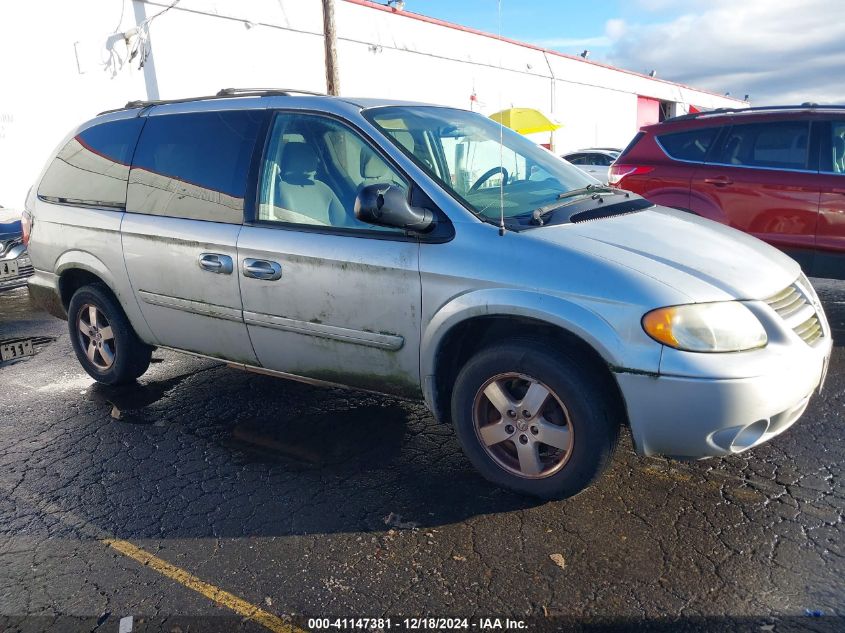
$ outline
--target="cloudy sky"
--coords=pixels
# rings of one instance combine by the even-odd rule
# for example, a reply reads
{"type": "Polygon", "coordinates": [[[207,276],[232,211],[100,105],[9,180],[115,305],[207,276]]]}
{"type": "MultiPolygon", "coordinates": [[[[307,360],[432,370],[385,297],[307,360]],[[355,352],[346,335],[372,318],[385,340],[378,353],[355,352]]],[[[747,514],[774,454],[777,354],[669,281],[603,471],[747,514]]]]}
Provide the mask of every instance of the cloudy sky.
{"type": "Polygon", "coordinates": [[[845,104],[845,0],[607,0],[588,2],[581,0],[501,0],[502,12],[500,23],[496,0],[406,0],[406,9],[495,33],[501,29],[502,35],[575,55],[589,48],[590,58],[640,72],[657,71],[658,77],[741,98],[748,93],[754,105],[812,102],[845,104]]]}

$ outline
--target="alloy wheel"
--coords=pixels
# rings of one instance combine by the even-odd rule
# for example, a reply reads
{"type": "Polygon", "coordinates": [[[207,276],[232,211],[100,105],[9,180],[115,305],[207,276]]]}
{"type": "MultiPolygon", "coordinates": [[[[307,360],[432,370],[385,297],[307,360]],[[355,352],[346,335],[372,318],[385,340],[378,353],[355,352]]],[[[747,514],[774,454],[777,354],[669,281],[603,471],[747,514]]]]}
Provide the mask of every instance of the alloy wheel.
{"type": "Polygon", "coordinates": [[[116,353],[115,340],[111,325],[103,312],[92,304],[84,304],[77,313],[77,328],[79,341],[82,349],[91,363],[100,370],[104,371],[110,369],[114,363],[116,353]]]}
{"type": "Polygon", "coordinates": [[[537,379],[518,373],[506,373],[495,376],[482,385],[475,397],[473,409],[473,421],[477,436],[485,450],[498,466],[516,475],[531,479],[545,478],[559,471],[569,459],[573,446],[573,431],[568,412],[560,398],[547,386],[537,379]]]}

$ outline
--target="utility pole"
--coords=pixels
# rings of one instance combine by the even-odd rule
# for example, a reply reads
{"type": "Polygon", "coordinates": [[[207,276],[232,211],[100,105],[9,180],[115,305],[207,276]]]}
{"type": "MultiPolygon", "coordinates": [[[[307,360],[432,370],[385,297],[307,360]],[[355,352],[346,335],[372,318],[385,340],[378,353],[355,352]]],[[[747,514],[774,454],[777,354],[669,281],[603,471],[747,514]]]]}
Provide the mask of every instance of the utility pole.
{"type": "Polygon", "coordinates": [[[336,35],[334,15],[334,0],[322,0],[324,33],[326,78],[327,94],[338,96],[340,92],[340,87],[336,48],[336,35]]]}

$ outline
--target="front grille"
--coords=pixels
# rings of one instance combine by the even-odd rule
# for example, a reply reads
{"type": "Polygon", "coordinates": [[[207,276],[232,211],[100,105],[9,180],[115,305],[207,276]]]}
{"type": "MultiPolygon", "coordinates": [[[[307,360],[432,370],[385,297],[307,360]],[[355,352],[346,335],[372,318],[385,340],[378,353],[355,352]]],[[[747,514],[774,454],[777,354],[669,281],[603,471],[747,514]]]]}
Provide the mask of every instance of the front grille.
{"type": "Polygon", "coordinates": [[[765,301],[785,322],[787,326],[809,345],[813,344],[824,336],[824,332],[815,308],[806,291],[796,282],[765,301]]]}
{"type": "Polygon", "coordinates": [[[34,274],[34,269],[28,256],[26,255],[18,259],[18,274],[14,277],[7,278],[0,280],[0,290],[8,289],[14,287],[18,287],[25,284],[26,279],[34,274]],[[27,263],[21,264],[22,260],[27,263]]]}

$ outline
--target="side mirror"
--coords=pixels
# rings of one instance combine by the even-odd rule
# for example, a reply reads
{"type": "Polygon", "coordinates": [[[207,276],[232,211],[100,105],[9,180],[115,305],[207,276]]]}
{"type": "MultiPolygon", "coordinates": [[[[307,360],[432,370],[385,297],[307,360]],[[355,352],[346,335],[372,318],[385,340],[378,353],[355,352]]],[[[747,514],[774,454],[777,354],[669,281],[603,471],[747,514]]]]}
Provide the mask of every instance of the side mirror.
{"type": "Polygon", "coordinates": [[[427,232],[434,227],[435,221],[433,212],[427,209],[410,206],[407,200],[407,192],[403,189],[394,185],[384,183],[365,186],[359,193],[355,201],[354,210],[355,216],[358,220],[372,224],[399,228],[420,233],[427,232]]]}

